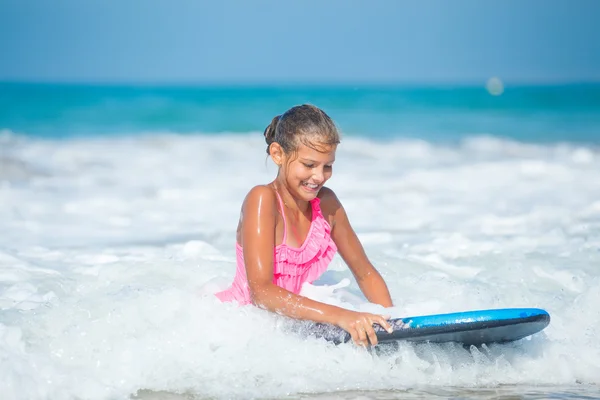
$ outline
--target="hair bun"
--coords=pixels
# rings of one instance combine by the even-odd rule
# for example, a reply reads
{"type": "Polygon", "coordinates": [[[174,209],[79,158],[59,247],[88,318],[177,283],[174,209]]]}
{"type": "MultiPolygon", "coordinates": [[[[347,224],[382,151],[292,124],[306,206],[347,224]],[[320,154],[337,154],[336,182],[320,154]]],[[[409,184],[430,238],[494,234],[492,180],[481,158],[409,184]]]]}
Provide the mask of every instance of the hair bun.
{"type": "Polygon", "coordinates": [[[277,126],[278,123],[281,116],[279,115],[275,117],[274,117],[269,125],[265,129],[263,134],[265,138],[265,140],[267,144],[267,154],[271,154],[269,152],[269,145],[275,141],[275,137],[277,126]]]}

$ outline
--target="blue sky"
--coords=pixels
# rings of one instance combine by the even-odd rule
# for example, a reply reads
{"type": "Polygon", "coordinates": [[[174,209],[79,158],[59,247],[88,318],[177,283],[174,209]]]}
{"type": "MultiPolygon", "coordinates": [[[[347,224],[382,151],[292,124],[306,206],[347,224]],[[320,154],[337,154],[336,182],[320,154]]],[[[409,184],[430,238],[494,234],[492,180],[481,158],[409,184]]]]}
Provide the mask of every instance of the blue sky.
{"type": "Polygon", "coordinates": [[[417,0],[411,1],[375,0],[363,1],[319,0],[288,1],[260,0],[219,1],[181,0],[104,0],[0,0],[0,80],[114,82],[218,83],[245,82],[414,82],[480,82],[496,75],[509,82],[600,81],[600,0],[552,1],[417,0]]]}

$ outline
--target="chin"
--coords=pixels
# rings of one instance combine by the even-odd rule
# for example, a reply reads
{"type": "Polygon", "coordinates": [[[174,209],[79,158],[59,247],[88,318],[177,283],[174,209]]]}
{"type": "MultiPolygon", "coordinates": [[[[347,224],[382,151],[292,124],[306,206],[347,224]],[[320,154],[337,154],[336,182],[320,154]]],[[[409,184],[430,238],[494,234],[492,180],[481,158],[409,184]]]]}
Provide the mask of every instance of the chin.
{"type": "Polygon", "coordinates": [[[317,197],[318,194],[322,186],[320,186],[315,190],[308,190],[302,185],[298,188],[298,190],[300,197],[306,200],[311,200],[317,197]]]}

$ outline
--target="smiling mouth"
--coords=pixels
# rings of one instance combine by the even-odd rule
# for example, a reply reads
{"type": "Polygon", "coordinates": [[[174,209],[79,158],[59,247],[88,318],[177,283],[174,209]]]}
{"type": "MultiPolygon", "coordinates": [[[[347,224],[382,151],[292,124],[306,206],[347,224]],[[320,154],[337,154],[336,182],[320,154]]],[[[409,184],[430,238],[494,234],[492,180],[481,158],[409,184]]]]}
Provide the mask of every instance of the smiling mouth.
{"type": "Polygon", "coordinates": [[[302,185],[303,186],[309,190],[312,191],[314,191],[319,188],[319,185],[317,184],[313,184],[305,182],[303,182],[302,185]]]}

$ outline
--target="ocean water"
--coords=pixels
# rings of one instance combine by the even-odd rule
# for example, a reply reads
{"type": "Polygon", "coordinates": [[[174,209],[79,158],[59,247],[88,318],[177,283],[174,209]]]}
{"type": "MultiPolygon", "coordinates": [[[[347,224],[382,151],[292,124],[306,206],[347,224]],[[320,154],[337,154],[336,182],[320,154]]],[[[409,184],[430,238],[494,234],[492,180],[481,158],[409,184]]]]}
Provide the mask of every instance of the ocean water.
{"type": "Polygon", "coordinates": [[[184,134],[206,134],[262,132],[273,117],[293,105],[308,102],[322,107],[334,118],[346,136],[358,136],[376,139],[410,138],[454,143],[467,136],[486,134],[522,141],[547,142],[565,141],[598,143],[600,120],[600,84],[549,86],[505,86],[501,95],[493,95],[484,87],[360,86],[195,86],[136,86],[21,84],[0,82],[0,129],[9,129],[20,134],[49,138],[97,135],[130,135],[134,133],[173,132],[184,134]]]}
{"type": "MultiPolygon", "coordinates": [[[[0,91],[0,378],[1,399],[256,399],[600,398],[600,169],[600,88],[593,86],[507,88],[495,97],[482,88],[301,88],[132,87],[1,84],[0,91]],[[235,269],[235,230],[243,197],[251,186],[270,181],[276,172],[266,156],[262,131],[276,113],[303,101],[323,106],[341,126],[343,138],[329,185],[339,195],[368,254],[389,285],[396,307],[385,312],[395,317],[496,307],[540,307],[552,314],[551,324],[541,333],[511,344],[467,348],[454,344],[402,344],[394,351],[369,352],[349,344],[337,346],[293,333],[291,320],[256,309],[219,303],[210,293],[229,284],[235,269]]],[[[382,308],[365,302],[345,263],[337,256],[326,275],[303,290],[307,296],[346,307],[383,313],[382,308]]]]}

